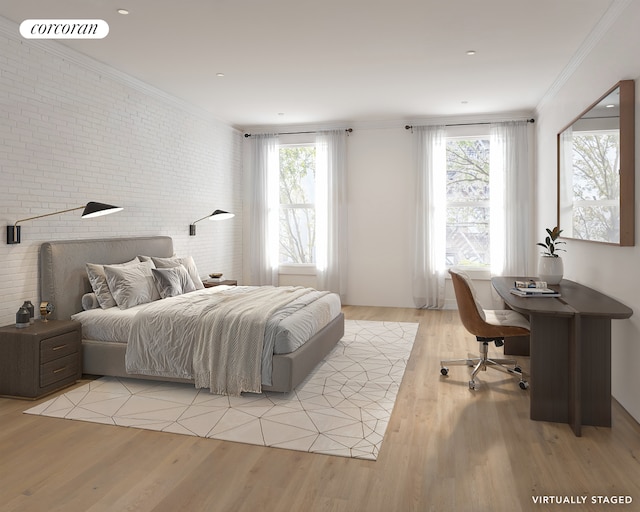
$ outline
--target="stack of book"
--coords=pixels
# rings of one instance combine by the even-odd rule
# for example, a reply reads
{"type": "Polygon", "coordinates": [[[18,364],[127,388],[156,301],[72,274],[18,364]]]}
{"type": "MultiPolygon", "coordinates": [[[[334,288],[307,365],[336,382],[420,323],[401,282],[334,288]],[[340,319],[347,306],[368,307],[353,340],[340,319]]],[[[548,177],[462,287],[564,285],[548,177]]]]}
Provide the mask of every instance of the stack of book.
{"type": "Polygon", "coordinates": [[[514,287],[510,290],[512,294],[522,297],[560,297],[560,293],[558,291],[548,288],[546,281],[527,280],[529,281],[514,281],[514,287]]]}

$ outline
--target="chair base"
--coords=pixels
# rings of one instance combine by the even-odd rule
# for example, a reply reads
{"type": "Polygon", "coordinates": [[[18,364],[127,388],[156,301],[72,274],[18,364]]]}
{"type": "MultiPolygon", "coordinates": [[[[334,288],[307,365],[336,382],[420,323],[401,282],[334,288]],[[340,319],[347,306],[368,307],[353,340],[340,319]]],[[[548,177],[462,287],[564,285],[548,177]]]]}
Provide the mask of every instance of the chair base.
{"type": "Polygon", "coordinates": [[[496,358],[488,358],[488,341],[496,341],[482,338],[477,339],[481,342],[480,357],[470,357],[466,359],[445,360],[441,361],[441,375],[447,376],[449,370],[447,365],[461,365],[473,367],[469,384],[469,388],[473,390],[477,388],[475,378],[479,371],[486,371],[487,368],[492,368],[511,375],[519,379],[519,387],[525,391],[529,386],[523,375],[522,370],[514,359],[496,358]]]}

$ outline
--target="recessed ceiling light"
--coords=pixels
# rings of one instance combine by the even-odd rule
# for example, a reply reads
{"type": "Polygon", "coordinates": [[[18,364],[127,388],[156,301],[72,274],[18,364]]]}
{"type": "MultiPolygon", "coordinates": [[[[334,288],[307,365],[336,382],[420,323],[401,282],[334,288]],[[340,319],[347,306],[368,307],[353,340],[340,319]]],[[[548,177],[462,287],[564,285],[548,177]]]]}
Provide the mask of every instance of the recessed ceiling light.
{"type": "Polygon", "coordinates": [[[613,104],[608,104],[604,107],[607,108],[613,108],[616,106],[613,104]]]}
{"type": "Polygon", "coordinates": [[[224,73],[220,72],[216,73],[216,76],[219,77],[224,77],[225,75],[224,73]]]}
{"type": "Polygon", "coordinates": [[[122,9],[118,9],[117,12],[122,15],[128,15],[129,13],[130,12],[126,9],[120,8],[122,9]]]}
{"type": "Polygon", "coordinates": [[[469,56],[472,56],[476,54],[476,51],[474,50],[469,50],[465,53],[469,56]]]}

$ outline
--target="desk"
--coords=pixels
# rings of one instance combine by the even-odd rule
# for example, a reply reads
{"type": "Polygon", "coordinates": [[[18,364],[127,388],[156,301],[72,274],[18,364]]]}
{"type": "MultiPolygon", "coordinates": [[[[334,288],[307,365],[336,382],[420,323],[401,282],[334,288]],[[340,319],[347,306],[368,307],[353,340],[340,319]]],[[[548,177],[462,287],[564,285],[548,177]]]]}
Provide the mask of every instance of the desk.
{"type": "Polygon", "coordinates": [[[569,280],[562,280],[559,285],[548,287],[560,291],[560,298],[522,298],[509,293],[515,280],[528,280],[528,277],[493,277],[492,283],[497,292],[510,308],[529,317],[531,326],[530,341],[530,418],[536,420],[569,423],[576,436],[581,436],[581,425],[611,426],[611,320],[629,318],[633,312],[630,308],[604,294],[569,280]]]}

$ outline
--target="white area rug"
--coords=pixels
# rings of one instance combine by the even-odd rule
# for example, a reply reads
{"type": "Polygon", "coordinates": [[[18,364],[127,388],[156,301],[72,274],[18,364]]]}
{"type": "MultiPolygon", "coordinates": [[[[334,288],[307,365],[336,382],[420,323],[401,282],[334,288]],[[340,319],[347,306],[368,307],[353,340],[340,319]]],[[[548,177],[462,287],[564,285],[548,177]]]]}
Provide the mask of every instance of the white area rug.
{"type": "Polygon", "coordinates": [[[30,414],[117,425],[324,454],[375,460],[378,455],[419,324],[346,320],[345,335],[327,357],[297,389],[290,393],[265,392],[261,394],[245,394],[241,397],[213,395],[205,389],[195,389],[193,385],[104,377],[25,411],[30,414]]]}

